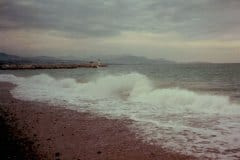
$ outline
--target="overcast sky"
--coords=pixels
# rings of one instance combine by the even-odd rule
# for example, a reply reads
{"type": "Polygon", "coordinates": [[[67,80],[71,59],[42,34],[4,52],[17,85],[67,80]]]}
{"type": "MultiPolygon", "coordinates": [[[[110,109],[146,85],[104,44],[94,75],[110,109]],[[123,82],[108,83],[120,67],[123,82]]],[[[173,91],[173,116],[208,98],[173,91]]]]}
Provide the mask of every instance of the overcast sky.
{"type": "Polygon", "coordinates": [[[135,55],[144,56],[150,58],[165,58],[170,60],[181,61],[235,62],[240,62],[240,0],[0,0],[0,50],[8,53],[33,56],[38,55],[61,56],[74,56],[79,57],[83,56],[114,55],[135,55]]]}

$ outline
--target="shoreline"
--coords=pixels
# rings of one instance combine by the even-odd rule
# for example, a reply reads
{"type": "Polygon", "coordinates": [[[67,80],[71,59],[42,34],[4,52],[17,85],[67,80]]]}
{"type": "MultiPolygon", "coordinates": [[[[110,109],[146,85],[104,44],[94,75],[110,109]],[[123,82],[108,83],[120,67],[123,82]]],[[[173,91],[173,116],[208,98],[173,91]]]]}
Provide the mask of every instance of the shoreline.
{"type": "Polygon", "coordinates": [[[193,157],[165,150],[158,146],[148,144],[136,138],[136,134],[130,131],[127,126],[131,122],[127,120],[115,120],[97,116],[90,113],[84,113],[71,110],[60,107],[54,107],[43,103],[22,101],[12,97],[10,90],[14,88],[14,85],[7,83],[0,83],[0,111],[6,113],[10,116],[5,120],[7,125],[13,128],[14,137],[21,137],[21,139],[26,139],[30,142],[27,143],[23,141],[22,142],[26,148],[31,148],[35,155],[37,155],[38,159],[53,159],[94,160],[154,160],[158,159],[165,160],[184,160],[197,159],[193,157]]]}

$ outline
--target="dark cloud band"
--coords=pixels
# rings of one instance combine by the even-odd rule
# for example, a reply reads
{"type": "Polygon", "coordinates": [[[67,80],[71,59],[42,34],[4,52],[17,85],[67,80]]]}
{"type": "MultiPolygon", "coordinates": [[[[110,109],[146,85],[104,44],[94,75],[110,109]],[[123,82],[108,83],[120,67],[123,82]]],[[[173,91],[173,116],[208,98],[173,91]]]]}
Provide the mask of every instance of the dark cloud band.
{"type": "Polygon", "coordinates": [[[8,30],[27,29],[50,30],[58,31],[68,36],[94,36],[98,37],[113,36],[125,31],[141,31],[158,33],[165,32],[177,32],[191,39],[204,39],[220,37],[225,37],[236,38],[236,32],[240,34],[239,24],[240,26],[240,20],[237,15],[240,15],[240,0],[201,0],[197,1],[175,0],[151,0],[147,1],[143,0],[85,0],[71,0],[67,1],[61,0],[2,0],[0,3],[0,31],[8,30]]]}

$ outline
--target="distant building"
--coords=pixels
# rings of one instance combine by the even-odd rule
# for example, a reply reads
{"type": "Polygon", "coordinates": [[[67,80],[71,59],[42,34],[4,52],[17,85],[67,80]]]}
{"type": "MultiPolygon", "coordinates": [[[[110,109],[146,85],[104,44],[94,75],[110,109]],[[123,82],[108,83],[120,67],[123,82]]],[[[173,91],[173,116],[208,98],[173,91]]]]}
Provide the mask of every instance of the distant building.
{"type": "Polygon", "coordinates": [[[97,64],[97,66],[101,66],[101,61],[102,60],[98,59],[97,64]]]}

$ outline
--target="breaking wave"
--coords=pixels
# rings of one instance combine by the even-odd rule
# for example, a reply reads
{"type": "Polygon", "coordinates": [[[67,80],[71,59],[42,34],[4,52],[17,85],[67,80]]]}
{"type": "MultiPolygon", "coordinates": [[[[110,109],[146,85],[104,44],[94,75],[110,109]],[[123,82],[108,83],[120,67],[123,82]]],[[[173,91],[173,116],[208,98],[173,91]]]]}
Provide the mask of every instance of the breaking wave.
{"type": "Polygon", "coordinates": [[[228,96],[213,95],[193,92],[185,89],[175,88],[156,88],[152,81],[144,75],[137,73],[129,73],[131,74],[101,76],[90,80],[84,83],[72,78],[57,79],[45,74],[36,75],[31,77],[17,77],[13,75],[0,75],[0,81],[7,81],[18,85],[15,89],[11,91],[14,97],[20,99],[33,101],[46,102],[56,105],[64,105],[72,109],[83,111],[89,111],[114,118],[129,118],[136,122],[130,127],[138,132],[140,136],[150,143],[158,143],[167,148],[174,149],[177,151],[196,155],[202,157],[222,159],[228,158],[233,159],[237,159],[237,154],[239,154],[240,138],[237,133],[240,133],[240,118],[239,113],[240,109],[240,105],[231,103],[228,96]]]}

